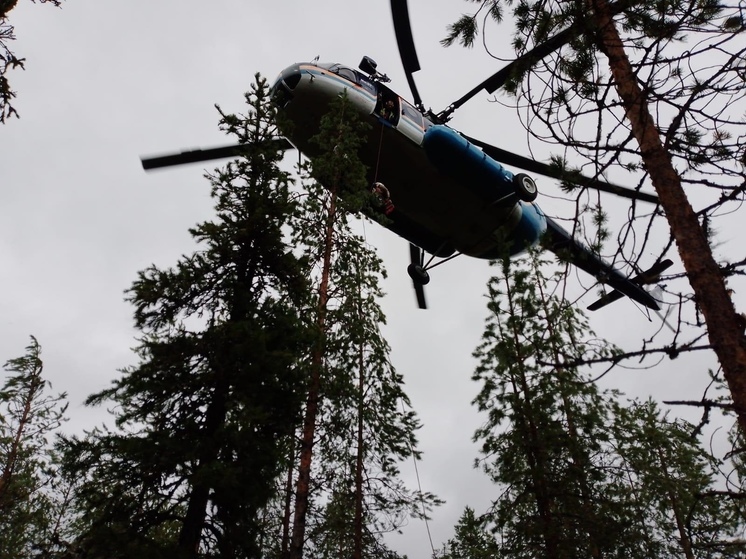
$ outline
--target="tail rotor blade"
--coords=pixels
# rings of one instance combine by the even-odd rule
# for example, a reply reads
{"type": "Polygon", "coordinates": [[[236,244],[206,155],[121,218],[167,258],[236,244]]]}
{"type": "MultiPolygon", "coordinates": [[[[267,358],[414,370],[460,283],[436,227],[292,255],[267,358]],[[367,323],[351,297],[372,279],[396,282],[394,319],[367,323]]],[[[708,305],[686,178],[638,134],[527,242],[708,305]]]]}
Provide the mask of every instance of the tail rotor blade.
{"type": "Polygon", "coordinates": [[[610,286],[621,294],[608,295],[609,300],[594,308],[599,308],[624,295],[637,302],[653,310],[659,310],[658,303],[640,285],[642,281],[632,281],[624,276],[587,247],[579,242],[567,231],[547,215],[547,248],[561,258],[566,260],[595,278],[610,286]]]}
{"type": "MultiPolygon", "coordinates": [[[[670,267],[673,263],[669,258],[653,265],[652,267],[634,277],[629,279],[629,281],[640,286],[656,282],[659,278],[661,273],[670,267]]],[[[588,310],[595,311],[615,301],[620,299],[624,296],[618,289],[614,289],[600,298],[596,301],[587,307],[588,310]]],[[[656,300],[658,297],[653,296],[656,300]]]]}

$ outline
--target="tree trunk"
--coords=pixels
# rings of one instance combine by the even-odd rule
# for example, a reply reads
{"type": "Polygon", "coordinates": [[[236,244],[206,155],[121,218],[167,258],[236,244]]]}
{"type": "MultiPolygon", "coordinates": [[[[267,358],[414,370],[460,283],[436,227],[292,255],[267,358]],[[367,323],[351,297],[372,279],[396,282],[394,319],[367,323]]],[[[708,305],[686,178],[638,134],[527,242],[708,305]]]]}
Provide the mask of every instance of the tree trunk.
{"type": "Polygon", "coordinates": [[[639,145],[642,159],[658,195],[695,296],[696,302],[704,317],[710,342],[718,358],[730,390],[741,431],[746,433],[746,340],[743,335],[745,323],[738,314],[727,292],[723,276],[715,260],[705,235],[682,187],[681,180],[674,168],[670,157],[664,148],[655,122],[649,110],[614,22],[606,0],[586,0],[597,29],[599,47],[607,57],[618,94],[622,100],[634,136],[639,145]]]}
{"type": "Polygon", "coordinates": [[[285,492],[284,507],[282,523],[281,550],[281,559],[288,559],[289,555],[290,531],[290,526],[292,498],[293,492],[292,488],[293,484],[294,463],[295,457],[295,431],[291,436],[291,446],[289,454],[289,462],[285,488],[285,492]]]}
{"type": "Polygon", "coordinates": [[[696,559],[692,549],[692,543],[687,532],[686,521],[674,488],[677,482],[676,480],[672,480],[669,471],[667,460],[662,449],[658,448],[657,452],[662,473],[666,481],[666,491],[670,500],[670,504],[676,524],[679,535],[678,541],[679,541],[683,552],[686,559],[696,559]]]}
{"type": "Polygon", "coordinates": [[[353,530],[353,559],[362,559],[363,543],[363,470],[364,446],[364,384],[365,380],[364,369],[364,348],[362,340],[360,343],[359,366],[358,401],[357,445],[356,454],[355,481],[355,504],[353,530]]]}
{"type": "MultiPolygon", "coordinates": [[[[521,395],[515,405],[521,408],[516,410],[516,426],[523,432],[526,461],[530,472],[531,486],[529,490],[535,500],[544,547],[544,556],[548,559],[563,559],[563,554],[560,545],[560,532],[558,528],[558,521],[554,513],[554,499],[549,490],[546,476],[548,472],[545,442],[536,423],[536,415],[532,401],[532,392],[527,379],[524,366],[525,358],[521,353],[521,344],[516,322],[510,330],[516,350],[515,361],[520,365],[509,375],[514,393],[521,395]]],[[[510,282],[506,282],[506,295],[512,316],[517,316],[510,282]]]]}
{"type": "Polygon", "coordinates": [[[290,559],[301,559],[303,555],[306,519],[308,509],[313,445],[320,398],[321,376],[323,363],[329,283],[333,242],[334,223],[336,214],[336,190],[331,190],[325,228],[322,274],[319,289],[319,299],[317,309],[317,330],[318,340],[312,354],[309,385],[300,448],[299,466],[293,522],[293,529],[289,552],[290,559]]]}
{"type": "Polygon", "coordinates": [[[0,511],[5,507],[5,494],[18,464],[19,455],[21,448],[21,444],[25,434],[27,425],[31,419],[32,406],[37,394],[44,384],[41,378],[42,368],[41,361],[37,361],[30,375],[30,379],[23,403],[23,411],[21,416],[8,453],[6,462],[3,466],[2,474],[0,476],[0,511]]]}
{"type": "Polygon", "coordinates": [[[207,440],[213,441],[204,450],[192,476],[192,487],[183,523],[180,530],[178,542],[179,557],[183,559],[196,559],[199,555],[199,546],[204,525],[209,496],[210,486],[205,480],[199,481],[202,471],[210,466],[218,458],[219,446],[212,437],[224,422],[226,415],[226,399],[224,386],[217,386],[215,395],[206,412],[205,429],[207,440]]]}
{"type": "Polygon", "coordinates": [[[577,477],[577,481],[580,486],[580,495],[584,517],[583,528],[589,543],[589,551],[592,559],[602,559],[603,557],[598,539],[599,534],[597,529],[600,524],[594,503],[591,489],[588,479],[590,464],[582,449],[582,442],[576,426],[575,416],[571,397],[567,393],[559,347],[556,342],[558,338],[554,330],[553,320],[550,316],[550,312],[542,284],[538,281],[537,285],[546,317],[546,324],[552,341],[551,348],[555,363],[554,372],[557,378],[558,390],[562,400],[570,444],[571,468],[577,477]]]}

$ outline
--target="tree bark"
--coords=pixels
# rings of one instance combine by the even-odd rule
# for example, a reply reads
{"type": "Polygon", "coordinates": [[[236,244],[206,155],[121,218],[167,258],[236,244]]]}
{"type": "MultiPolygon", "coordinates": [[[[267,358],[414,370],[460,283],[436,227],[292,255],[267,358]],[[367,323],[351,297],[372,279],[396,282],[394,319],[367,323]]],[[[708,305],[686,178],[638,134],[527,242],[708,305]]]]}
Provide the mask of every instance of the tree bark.
{"type": "Polygon", "coordinates": [[[295,455],[295,431],[292,434],[291,446],[289,454],[290,459],[289,462],[285,488],[284,509],[282,523],[281,550],[281,559],[288,559],[289,555],[291,510],[293,491],[292,489],[293,485],[294,461],[295,455]]]}
{"type": "Polygon", "coordinates": [[[353,538],[354,542],[352,559],[362,559],[363,553],[363,496],[364,434],[364,408],[365,404],[364,397],[365,390],[364,347],[361,341],[360,348],[359,359],[358,400],[357,437],[356,462],[355,471],[355,501],[353,531],[353,538]]]}
{"type": "Polygon", "coordinates": [[[21,416],[5,463],[0,478],[0,511],[5,505],[5,496],[12,477],[15,472],[17,467],[23,438],[26,433],[26,428],[31,419],[33,402],[44,383],[41,378],[42,368],[41,362],[37,361],[34,366],[23,402],[23,411],[21,416]]]}
{"type": "Polygon", "coordinates": [[[186,514],[180,530],[178,542],[179,557],[183,559],[196,559],[199,555],[199,546],[204,525],[211,486],[204,480],[200,480],[200,474],[218,458],[219,446],[212,437],[226,420],[226,394],[227,388],[222,381],[223,376],[219,374],[218,384],[215,395],[206,412],[205,429],[207,440],[214,441],[206,446],[192,476],[192,487],[189,497],[186,514]]]}
{"type": "Polygon", "coordinates": [[[318,340],[312,354],[309,385],[300,448],[300,452],[292,535],[289,552],[290,559],[301,559],[303,555],[306,519],[308,509],[310,488],[310,477],[316,421],[319,409],[321,378],[324,352],[329,283],[331,268],[331,257],[334,241],[333,237],[336,212],[336,188],[330,192],[329,208],[326,217],[322,273],[319,289],[319,298],[317,308],[317,324],[318,340]]]}
{"type": "Polygon", "coordinates": [[[642,160],[656,190],[694,293],[696,302],[704,317],[710,342],[718,358],[731,393],[740,428],[746,434],[746,339],[744,335],[744,321],[737,313],[727,290],[723,276],[714,258],[709,244],[682,186],[680,177],[675,170],[670,156],[664,148],[655,122],[646,103],[645,93],[641,90],[606,0],[586,0],[596,27],[598,46],[607,57],[616,89],[622,101],[635,138],[639,145],[642,160]]]}

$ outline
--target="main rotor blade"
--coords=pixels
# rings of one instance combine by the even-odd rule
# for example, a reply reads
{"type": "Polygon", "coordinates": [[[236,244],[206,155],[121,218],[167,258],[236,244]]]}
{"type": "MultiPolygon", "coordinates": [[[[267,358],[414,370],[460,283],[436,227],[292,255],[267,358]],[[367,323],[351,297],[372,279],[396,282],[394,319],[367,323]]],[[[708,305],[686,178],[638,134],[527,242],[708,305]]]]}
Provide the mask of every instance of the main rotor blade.
{"type": "Polygon", "coordinates": [[[414,43],[409,15],[408,11],[407,0],[391,0],[391,8],[395,34],[399,51],[403,66],[410,89],[412,93],[415,106],[424,110],[423,105],[414,81],[413,73],[419,71],[420,67],[414,43]]]}
{"type": "Polygon", "coordinates": [[[532,66],[537,62],[569,42],[577,33],[576,26],[572,26],[559,33],[511,62],[468,92],[450,105],[438,115],[443,121],[447,121],[452,113],[480,92],[484,90],[491,94],[506,83],[511,77],[532,66]]]}
{"type": "MultiPolygon", "coordinates": [[[[172,166],[240,156],[246,152],[246,144],[236,144],[234,145],[205,149],[198,149],[185,151],[178,153],[159,156],[145,157],[141,158],[143,169],[148,170],[172,166]]],[[[276,138],[267,141],[272,144],[279,150],[293,149],[292,144],[284,138],[276,138]]]]}
{"type": "Polygon", "coordinates": [[[547,217],[547,241],[546,248],[552,251],[559,257],[568,261],[577,267],[591,275],[599,281],[610,286],[620,293],[641,304],[654,310],[659,310],[659,306],[654,298],[643,289],[633,280],[628,279],[604,261],[587,247],[576,240],[552,218],[547,217]]]}
{"type": "MultiPolygon", "coordinates": [[[[582,33],[585,28],[585,22],[578,22],[563,30],[514,60],[475,87],[450,105],[437,116],[444,122],[450,118],[451,114],[481,91],[484,90],[491,94],[506,83],[510,78],[531,67],[537,62],[563,46],[582,33]]],[[[640,2],[640,0],[619,0],[608,5],[613,17],[632,6],[640,2]]]]}
{"type": "Polygon", "coordinates": [[[657,196],[618,185],[602,180],[574,174],[564,174],[555,167],[505,150],[471,137],[464,135],[466,139],[483,150],[488,155],[502,164],[516,167],[531,172],[560,180],[568,180],[581,186],[611,193],[626,198],[658,204],[659,200],[657,196]]]}

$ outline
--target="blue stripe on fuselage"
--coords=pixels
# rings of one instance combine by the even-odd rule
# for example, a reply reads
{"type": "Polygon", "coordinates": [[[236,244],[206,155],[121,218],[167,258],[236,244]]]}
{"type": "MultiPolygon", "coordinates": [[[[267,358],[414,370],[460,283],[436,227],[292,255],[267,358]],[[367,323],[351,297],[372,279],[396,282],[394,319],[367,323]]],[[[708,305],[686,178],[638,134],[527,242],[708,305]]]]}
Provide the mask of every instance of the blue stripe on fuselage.
{"type": "Polygon", "coordinates": [[[464,185],[481,198],[488,202],[494,201],[515,191],[512,181],[514,175],[497,162],[452,129],[442,125],[434,125],[427,130],[424,137],[423,146],[430,161],[440,172],[464,185]]]}
{"type": "MultiPolygon", "coordinates": [[[[435,125],[426,130],[423,146],[430,161],[440,172],[459,183],[481,199],[486,206],[515,192],[512,173],[452,129],[442,125],[435,125]]],[[[511,255],[517,254],[538,243],[547,228],[546,218],[538,206],[532,203],[518,201],[507,203],[511,206],[516,203],[520,206],[520,217],[514,226],[502,223],[511,255]]],[[[479,256],[483,258],[499,258],[503,256],[501,247],[496,247],[479,256]]],[[[501,224],[496,222],[495,228],[500,230],[501,224]]]]}

